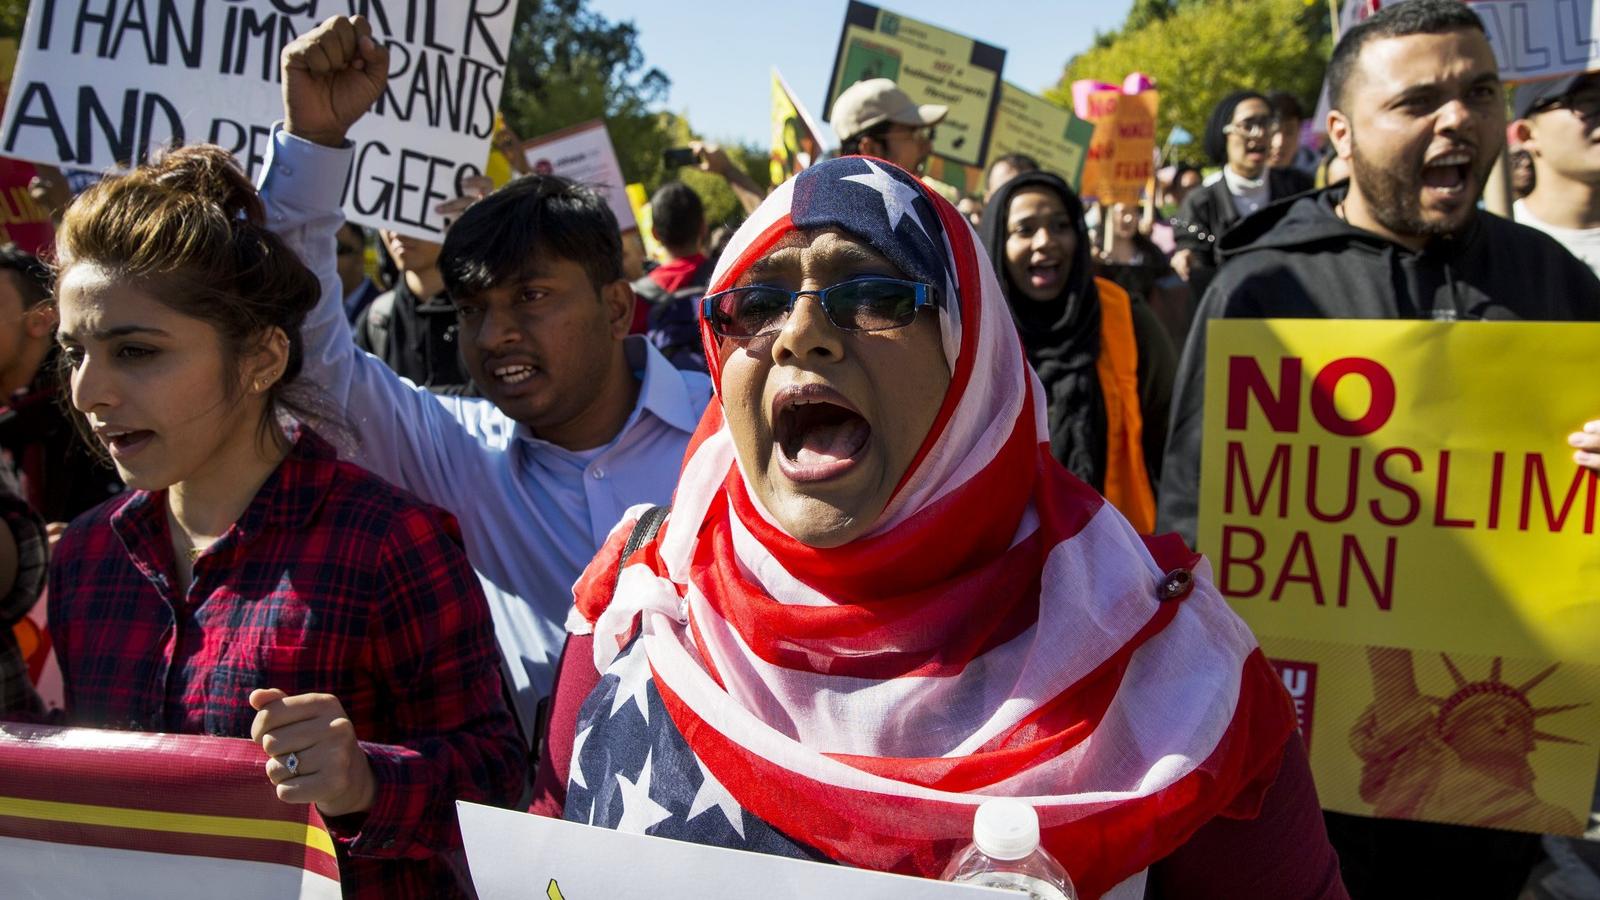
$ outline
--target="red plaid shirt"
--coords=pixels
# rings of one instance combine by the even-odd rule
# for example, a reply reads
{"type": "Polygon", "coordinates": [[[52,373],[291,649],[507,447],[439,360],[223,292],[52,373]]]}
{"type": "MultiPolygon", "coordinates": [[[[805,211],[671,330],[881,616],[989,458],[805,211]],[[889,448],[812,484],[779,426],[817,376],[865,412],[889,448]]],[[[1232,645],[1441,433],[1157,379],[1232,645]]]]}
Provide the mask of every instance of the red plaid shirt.
{"type": "Polygon", "coordinates": [[[459,896],[451,866],[464,868],[454,807],[456,798],[510,806],[523,792],[527,762],[520,735],[504,702],[489,611],[453,518],[353,465],[339,462],[328,443],[303,429],[289,454],[234,525],[198,558],[186,596],[174,594],[174,560],[163,493],[134,492],[107,502],[74,522],[52,556],[48,621],[65,680],[67,709],[74,724],[137,730],[248,737],[254,714],[246,699],[254,687],[276,687],[289,693],[324,692],[338,697],[355,726],[378,783],[375,803],[367,813],[332,820],[346,897],[423,898],[459,896]]]}

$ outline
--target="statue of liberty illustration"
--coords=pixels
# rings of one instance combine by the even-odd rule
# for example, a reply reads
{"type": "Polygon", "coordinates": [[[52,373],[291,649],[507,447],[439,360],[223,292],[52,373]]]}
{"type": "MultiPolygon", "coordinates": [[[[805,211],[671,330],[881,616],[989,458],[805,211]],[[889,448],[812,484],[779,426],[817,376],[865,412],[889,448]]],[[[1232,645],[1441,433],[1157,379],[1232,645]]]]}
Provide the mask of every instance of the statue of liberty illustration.
{"type": "Polygon", "coordinates": [[[1360,794],[1379,817],[1421,819],[1545,833],[1579,834],[1580,819],[1567,810],[1538,798],[1534,788],[1535,775],[1529,759],[1539,741],[1574,745],[1584,742],[1539,730],[1538,719],[1588,705],[1581,703],[1536,708],[1528,695],[1560,667],[1555,663],[1518,685],[1502,680],[1502,658],[1494,658],[1486,680],[1469,681],[1448,655],[1439,655],[1454,684],[1454,691],[1445,697],[1422,694],[1417,685],[1411,650],[1368,647],[1367,654],[1375,696],[1351,730],[1351,745],[1363,762],[1360,794]]]}

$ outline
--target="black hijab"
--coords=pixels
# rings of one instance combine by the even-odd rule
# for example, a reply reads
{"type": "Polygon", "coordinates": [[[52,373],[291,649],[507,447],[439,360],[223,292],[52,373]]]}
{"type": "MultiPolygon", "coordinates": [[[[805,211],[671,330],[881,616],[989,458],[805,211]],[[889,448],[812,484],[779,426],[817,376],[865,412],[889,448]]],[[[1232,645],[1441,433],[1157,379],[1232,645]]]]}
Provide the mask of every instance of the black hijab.
{"type": "Polygon", "coordinates": [[[1031,171],[1004,183],[988,200],[982,218],[982,236],[1031,363],[1042,382],[1048,399],[1047,424],[1053,456],[1077,477],[1099,490],[1103,489],[1106,454],[1106,412],[1095,366],[1100,350],[1101,307],[1093,276],[1090,242],[1081,201],[1066,182],[1054,174],[1031,171]],[[1062,291],[1052,300],[1040,302],[1028,297],[1012,282],[1006,265],[1005,248],[1009,207],[1017,194],[1026,189],[1043,189],[1057,193],[1073,223],[1077,241],[1062,291]]]}

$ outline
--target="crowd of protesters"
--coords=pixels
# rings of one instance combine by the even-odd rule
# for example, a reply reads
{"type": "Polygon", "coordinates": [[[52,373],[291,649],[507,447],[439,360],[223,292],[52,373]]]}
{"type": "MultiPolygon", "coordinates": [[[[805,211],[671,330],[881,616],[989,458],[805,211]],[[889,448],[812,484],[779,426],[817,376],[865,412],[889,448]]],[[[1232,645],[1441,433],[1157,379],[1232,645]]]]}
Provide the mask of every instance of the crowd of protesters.
{"type": "MultiPolygon", "coordinates": [[[[624,830],[640,821],[613,786],[652,765],[682,782],[685,811],[661,806],[652,835],[935,877],[970,833],[973,804],[991,792],[1028,797],[1084,896],[1317,898],[1415,896],[1516,897],[1555,845],[1530,833],[1323,813],[1279,680],[1192,553],[1198,519],[1207,320],[1226,318],[1600,321],[1600,74],[1543,81],[1507,95],[1481,21],[1456,0],[1404,0],[1344,33],[1329,64],[1325,149],[1302,140],[1309,117],[1291,94],[1237,90],[1215,106],[1201,142],[1216,171],[1168,166],[1144,206],[1085,204],[1066,178],[1017,153],[991,161],[981,196],[953,205],[920,178],[946,107],[918,104],[888,78],[857,82],[829,110],[842,152],[764,193],[714,144],[692,145],[697,166],[729,180],[746,219],[716,230],[694,190],[670,181],[649,198],[659,259],[636,268],[604,198],[552,174],[470,186],[441,245],[346,223],[337,202],[353,156],[346,133],[384,93],[389,54],[360,17],[331,19],[283,52],[284,112],[256,186],[217,147],[189,146],[63,200],[51,259],[0,249],[0,714],[37,722],[250,738],[282,801],[317,804],[334,836],[347,897],[470,896],[453,802],[468,799],[624,830]],[[10,630],[46,591],[65,707],[45,709],[10,630]],[[1523,160],[1513,220],[1480,208],[1491,170],[1507,148],[1523,160]],[[697,797],[711,785],[731,797],[712,817],[697,797]]],[[[1564,434],[1578,464],[1600,471],[1600,420],[1564,434]]]]}

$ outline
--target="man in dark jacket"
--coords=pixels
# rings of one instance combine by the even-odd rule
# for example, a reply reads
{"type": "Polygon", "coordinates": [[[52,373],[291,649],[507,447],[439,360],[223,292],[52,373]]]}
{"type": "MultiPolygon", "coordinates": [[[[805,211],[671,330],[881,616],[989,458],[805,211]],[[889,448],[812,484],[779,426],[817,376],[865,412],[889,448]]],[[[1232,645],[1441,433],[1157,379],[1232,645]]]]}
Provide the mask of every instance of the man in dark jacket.
{"type": "Polygon", "coordinates": [[[392,370],[416,384],[444,394],[475,394],[463,364],[458,344],[459,327],[455,308],[448,297],[438,265],[441,245],[380,229],[380,235],[400,272],[393,288],[374,299],[357,317],[353,331],[357,345],[383,360],[392,370]]]}
{"type": "Polygon", "coordinates": [[[1312,178],[1294,169],[1268,167],[1274,141],[1281,125],[1276,113],[1264,95],[1251,91],[1237,91],[1220,100],[1210,116],[1203,141],[1208,156],[1223,167],[1214,181],[1188,194],[1172,222],[1176,251],[1172,260],[1173,269],[1189,284],[1192,296],[1202,297],[1215,274],[1217,264],[1216,242],[1242,220],[1272,202],[1312,189],[1312,178]]]}
{"type": "MultiPolygon", "coordinates": [[[[1329,66],[1329,136],[1354,173],[1348,184],[1274,205],[1241,224],[1221,241],[1222,268],[1206,293],[1180,363],[1159,503],[1158,530],[1175,530],[1194,542],[1200,475],[1207,318],[1276,318],[1600,320],[1600,280],[1549,236],[1475,208],[1506,132],[1504,101],[1495,58],[1476,14],[1457,0],[1409,0],[1386,8],[1342,37],[1329,66]]],[[[1539,852],[1536,835],[1329,814],[1329,830],[1341,855],[1352,896],[1514,896],[1539,852]]]]}

